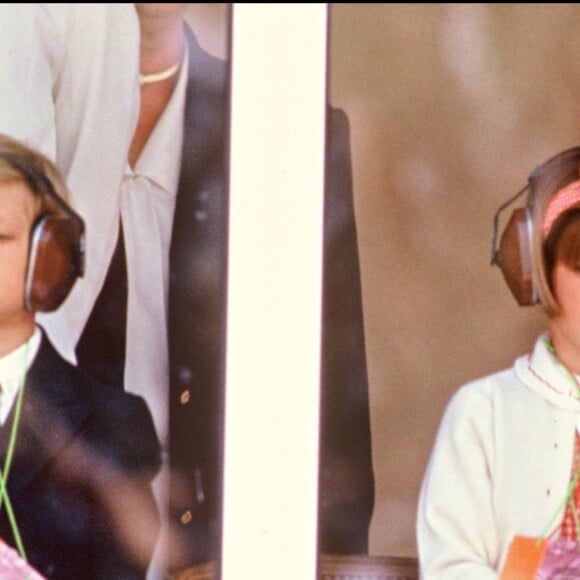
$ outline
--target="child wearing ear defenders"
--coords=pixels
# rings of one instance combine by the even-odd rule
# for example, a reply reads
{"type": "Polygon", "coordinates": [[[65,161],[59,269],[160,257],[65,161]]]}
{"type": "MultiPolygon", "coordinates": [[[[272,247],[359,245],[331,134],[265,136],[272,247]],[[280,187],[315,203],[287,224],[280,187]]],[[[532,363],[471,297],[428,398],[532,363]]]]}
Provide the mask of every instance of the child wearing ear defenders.
{"type": "Polygon", "coordinates": [[[464,385],[454,394],[444,414],[424,477],[419,500],[417,520],[417,537],[421,576],[425,579],[502,579],[512,540],[517,537],[578,542],[580,497],[580,274],[580,147],[556,155],[534,171],[522,193],[528,192],[529,221],[521,224],[522,237],[505,235],[496,263],[505,268],[514,268],[513,272],[504,272],[506,279],[529,283],[521,277],[526,268],[514,263],[514,255],[531,264],[533,292],[514,292],[515,297],[536,296],[547,314],[547,330],[538,337],[532,352],[517,359],[512,367],[464,385]],[[523,242],[529,234],[530,244],[527,248],[523,242]]]}
{"type": "Polygon", "coordinates": [[[150,483],[160,468],[160,449],[148,408],[142,398],[99,383],[62,359],[35,321],[35,310],[53,311],[64,299],[82,268],[82,220],[66,205],[67,189],[55,166],[39,153],[4,135],[0,137],[0,539],[16,549],[27,563],[45,577],[60,580],[143,579],[159,532],[159,518],[150,483]]]}

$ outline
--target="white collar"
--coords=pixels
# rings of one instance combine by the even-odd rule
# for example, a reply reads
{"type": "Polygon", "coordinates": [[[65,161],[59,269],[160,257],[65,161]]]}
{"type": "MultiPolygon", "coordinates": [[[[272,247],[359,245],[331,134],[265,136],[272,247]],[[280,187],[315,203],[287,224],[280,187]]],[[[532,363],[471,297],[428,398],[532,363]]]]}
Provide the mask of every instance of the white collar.
{"type": "Polygon", "coordinates": [[[0,424],[4,424],[9,414],[16,395],[23,384],[26,373],[30,367],[38,351],[41,341],[42,334],[38,326],[36,326],[32,336],[24,343],[6,355],[0,358],[0,383],[2,386],[2,393],[0,399],[0,424]]]}
{"type": "Polygon", "coordinates": [[[546,332],[537,338],[533,352],[516,360],[515,370],[520,379],[531,389],[556,406],[565,409],[580,412],[580,398],[572,377],[553,351],[550,343],[549,334],[546,332]]]}

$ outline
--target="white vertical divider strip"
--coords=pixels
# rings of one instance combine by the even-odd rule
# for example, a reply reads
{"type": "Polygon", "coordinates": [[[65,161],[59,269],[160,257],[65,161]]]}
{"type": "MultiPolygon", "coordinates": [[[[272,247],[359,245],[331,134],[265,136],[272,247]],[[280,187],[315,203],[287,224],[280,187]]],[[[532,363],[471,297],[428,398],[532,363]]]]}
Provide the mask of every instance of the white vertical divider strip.
{"type": "Polygon", "coordinates": [[[306,580],[315,578],[316,550],[320,355],[320,332],[326,66],[327,4],[233,4],[232,15],[232,81],[227,357],[222,580],[306,580]]]}

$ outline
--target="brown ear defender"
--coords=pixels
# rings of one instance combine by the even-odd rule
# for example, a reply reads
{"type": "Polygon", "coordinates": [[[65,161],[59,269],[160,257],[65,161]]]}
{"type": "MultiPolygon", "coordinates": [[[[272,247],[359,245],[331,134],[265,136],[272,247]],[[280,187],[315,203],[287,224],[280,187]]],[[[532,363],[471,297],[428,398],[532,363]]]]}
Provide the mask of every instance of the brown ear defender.
{"type": "Polygon", "coordinates": [[[531,173],[525,187],[499,207],[494,218],[491,263],[500,267],[504,278],[509,288],[519,305],[524,306],[537,304],[540,300],[538,288],[534,276],[533,244],[535,239],[533,215],[535,205],[541,209],[556,192],[573,181],[578,179],[580,162],[580,147],[572,147],[550,158],[531,173]],[[497,245],[499,214],[527,191],[529,195],[526,206],[514,210],[501,236],[499,249],[497,245]],[[535,199],[539,195],[543,199],[535,199]]]}
{"type": "Polygon", "coordinates": [[[493,262],[499,266],[502,272],[504,279],[513,295],[520,306],[535,305],[538,301],[538,293],[533,281],[532,270],[532,253],[531,249],[532,239],[532,218],[530,206],[514,210],[505,228],[500,241],[499,251],[495,253],[493,262]]]}
{"type": "Polygon", "coordinates": [[[83,219],[58,195],[49,179],[44,175],[15,156],[0,154],[0,158],[8,162],[25,176],[31,188],[37,193],[50,196],[62,211],[63,215],[43,214],[36,220],[31,230],[28,261],[25,285],[25,305],[30,311],[47,312],[56,310],[64,301],[72,289],[76,280],[84,275],[85,241],[85,227],[83,219]]]}
{"type": "Polygon", "coordinates": [[[27,308],[33,311],[48,312],[56,310],[64,301],[72,289],[77,278],[83,275],[84,246],[82,222],[70,217],[62,217],[51,215],[43,215],[36,223],[31,233],[29,254],[25,290],[25,303],[27,308]]]}

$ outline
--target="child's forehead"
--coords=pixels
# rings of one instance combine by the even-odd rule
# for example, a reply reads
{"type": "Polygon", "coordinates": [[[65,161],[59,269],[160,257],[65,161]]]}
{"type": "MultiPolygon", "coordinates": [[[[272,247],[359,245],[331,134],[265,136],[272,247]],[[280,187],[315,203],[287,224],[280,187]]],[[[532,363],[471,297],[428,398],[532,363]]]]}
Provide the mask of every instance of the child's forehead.
{"type": "Polygon", "coordinates": [[[4,216],[5,219],[22,214],[27,217],[33,216],[38,195],[34,193],[27,181],[15,179],[5,180],[0,178],[0,217],[4,216]]]}
{"type": "Polygon", "coordinates": [[[41,195],[26,176],[17,169],[0,165],[0,192],[6,188],[9,189],[13,187],[33,198],[40,197],[41,195]]]}

